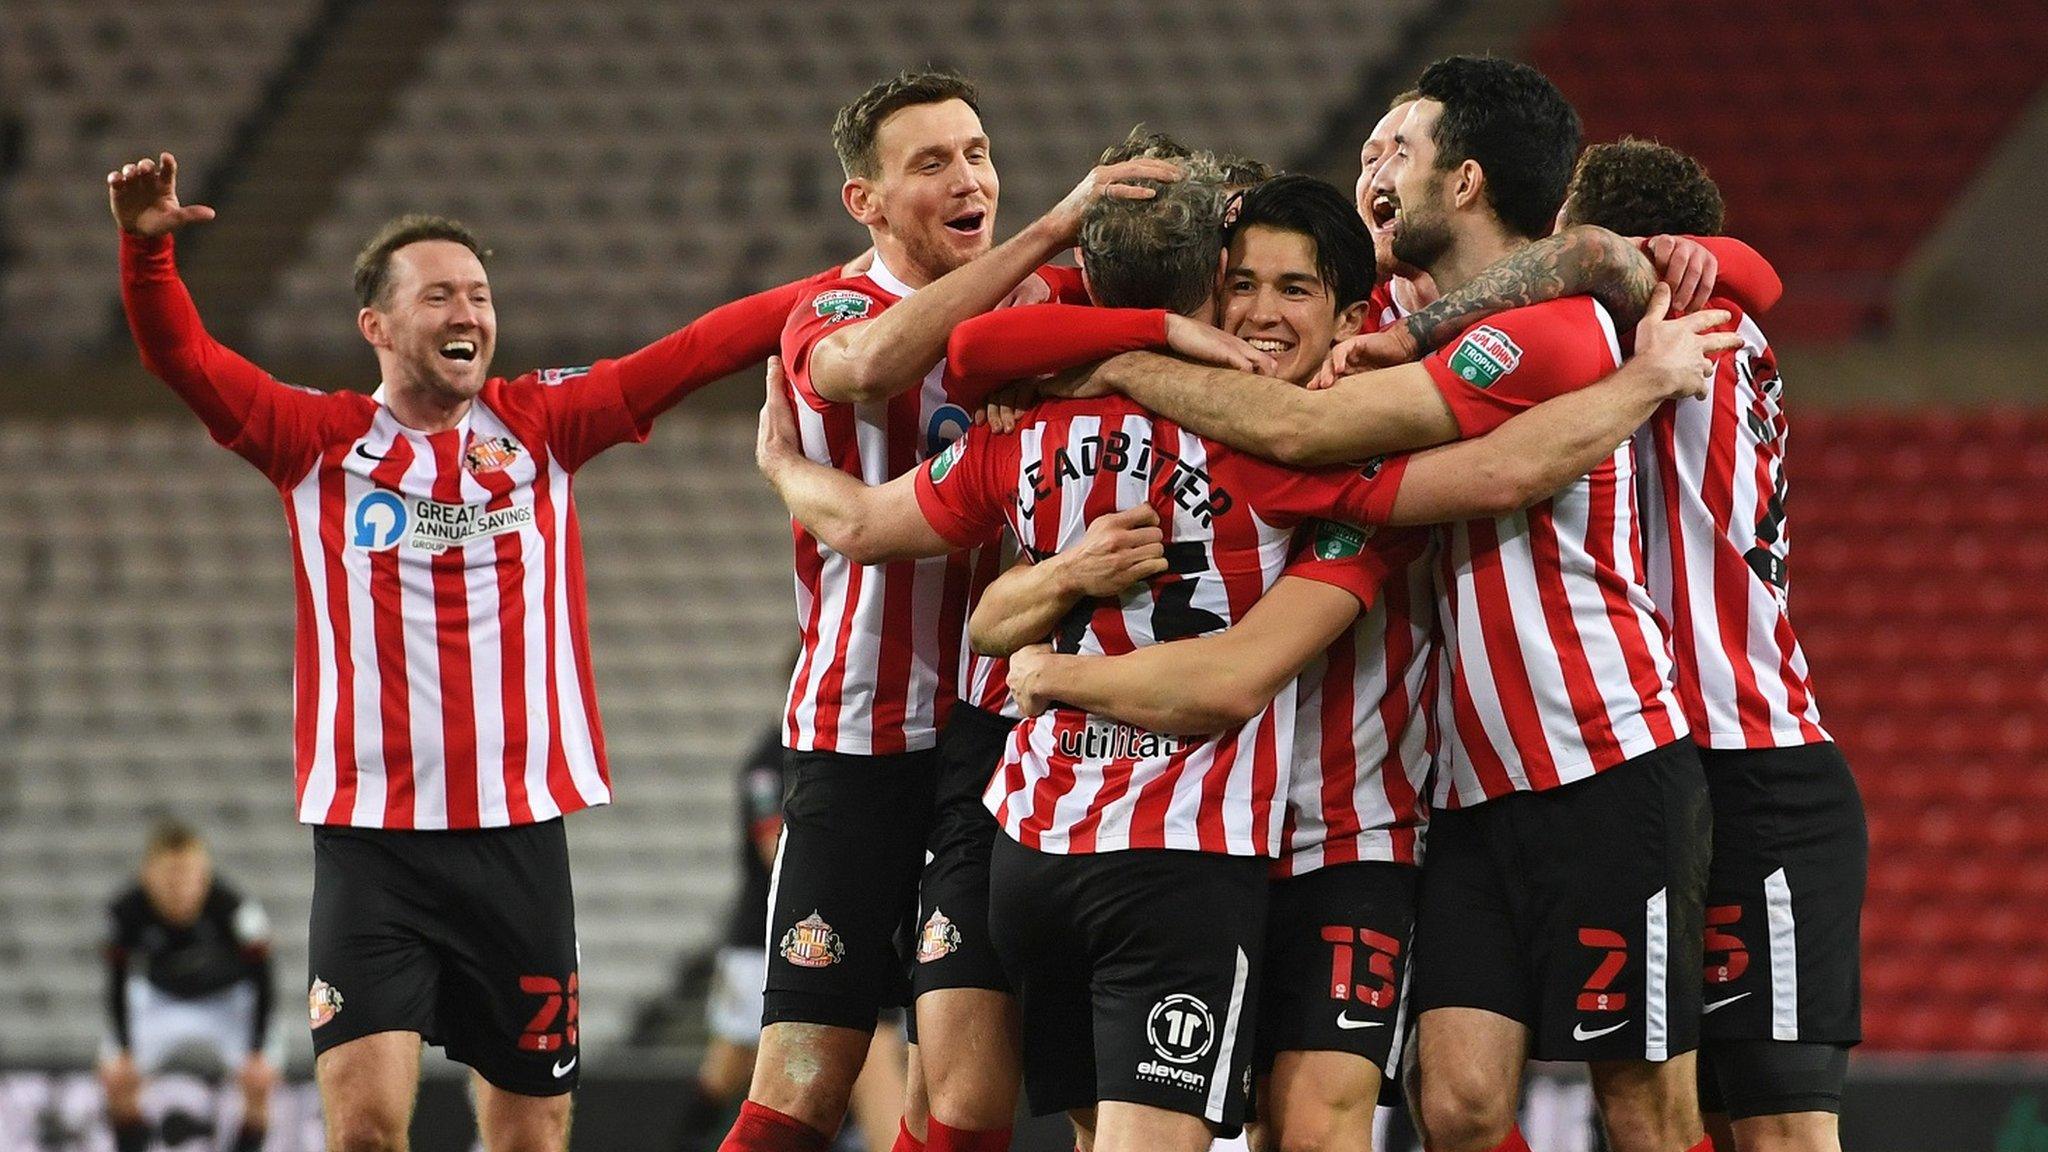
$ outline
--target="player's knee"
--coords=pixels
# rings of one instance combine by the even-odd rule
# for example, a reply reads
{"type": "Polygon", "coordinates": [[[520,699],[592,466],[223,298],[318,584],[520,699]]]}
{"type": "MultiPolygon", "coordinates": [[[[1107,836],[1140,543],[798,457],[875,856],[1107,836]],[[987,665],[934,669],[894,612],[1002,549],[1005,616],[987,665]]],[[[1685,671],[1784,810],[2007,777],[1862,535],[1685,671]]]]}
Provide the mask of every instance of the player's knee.
{"type": "Polygon", "coordinates": [[[1265,1146],[1273,1152],[1336,1152],[1339,1148],[1349,1152],[1370,1152],[1370,1121],[1363,1109],[1338,1106],[1322,1101],[1315,1101],[1288,1110],[1283,1116],[1276,1117],[1265,1146]],[[1367,1116],[1363,1124],[1359,1124],[1360,1116],[1367,1116]]]}
{"type": "Polygon", "coordinates": [[[1502,1086],[1466,1069],[1432,1068],[1423,1081],[1419,1111],[1428,1147],[1438,1152],[1483,1152],[1500,1144],[1515,1124],[1514,1101],[1502,1086]]]}
{"type": "Polygon", "coordinates": [[[329,1121],[327,1145],[331,1152],[403,1152],[406,1148],[406,1134],[402,1124],[395,1125],[380,1118],[365,1116],[337,1117],[329,1121]]]}
{"type": "Polygon", "coordinates": [[[1735,1147],[1742,1152],[1841,1152],[1836,1114],[1823,1112],[1800,1112],[1787,1114],[1758,1116],[1735,1121],[1732,1125],[1735,1147]]]}

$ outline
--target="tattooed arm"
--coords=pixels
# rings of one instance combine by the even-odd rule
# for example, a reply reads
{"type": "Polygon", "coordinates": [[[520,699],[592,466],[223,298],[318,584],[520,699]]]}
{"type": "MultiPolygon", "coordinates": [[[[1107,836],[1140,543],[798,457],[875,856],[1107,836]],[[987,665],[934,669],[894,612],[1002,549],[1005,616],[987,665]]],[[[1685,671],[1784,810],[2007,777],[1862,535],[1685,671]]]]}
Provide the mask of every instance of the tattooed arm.
{"type": "Polygon", "coordinates": [[[1385,331],[1340,342],[1310,387],[1324,389],[1346,374],[1407,362],[1443,345],[1472,324],[1500,312],[1573,295],[1591,295],[1607,308],[1620,332],[1640,321],[1657,280],[1656,268],[1631,240],[1596,225],[1577,225],[1523,247],[1486,268],[1471,281],[1385,331]]]}

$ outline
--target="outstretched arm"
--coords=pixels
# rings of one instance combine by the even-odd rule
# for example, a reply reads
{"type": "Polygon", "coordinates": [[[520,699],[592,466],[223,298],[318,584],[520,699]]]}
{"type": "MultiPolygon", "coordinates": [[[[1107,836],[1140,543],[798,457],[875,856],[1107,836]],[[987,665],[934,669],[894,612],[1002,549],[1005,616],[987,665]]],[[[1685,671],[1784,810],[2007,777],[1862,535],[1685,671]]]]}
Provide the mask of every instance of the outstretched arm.
{"type": "Polygon", "coordinates": [[[1261,457],[1297,467],[1314,467],[1425,447],[1457,438],[1457,425],[1426,369],[1415,363],[1344,378],[1330,389],[1313,392],[1281,381],[1227,369],[1201,366],[1149,352],[1131,352],[1114,357],[1092,370],[1083,391],[1107,386],[1199,435],[1261,457]]]}
{"type": "Polygon", "coordinates": [[[1007,570],[985,590],[969,622],[969,638],[976,651],[993,656],[1007,656],[1025,646],[1045,639],[1073,606],[1085,598],[1116,596],[1132,585],[1164,572],[1168,568],[1157,511],[1146,504],[1100,517],[1090,523],[1080,543],[1035,563],[1025,558],[1007,570]]]}
{"type": "Polygon", "coordinates": [[[955,548],[927,520],[917,500],[915,484],[920,469],[914,469],[885,484],[871,487],[852,475],[807,459],[803,454],[779,358],[768,360],[766,396],[757,433],[757,464],[797,521],[827,546],[860,565],[944,554],[955,548]]]}
{"type": "Polygon", "coordinates": [[[764,360],[776,351],[785,323],[804,292],[840,277],[841,269],[835,268],[716,307],[696,320],[617,361],[619,384],[635,422],[644,426],[701,387],[764,360]]]}
{"type": "Polygon", "coordinates": [[[1598,383],[1552,398],[1510,418],[1487,434],[1418,453],[1409,459],[1393,507],[1391,523],[1418,524],[1503,516],[1539,501],[1592,470],[1627,440],[1665,401],[1704,396],[1716,354],[1741,344],[1737,333],[1713,330],[1730,320],[1729,312],[1712,310],[1666,319],[1671,289],[1659,283],[1652,294],[1651,310],[1636,327],[1636,356],[1598,383]]]}
{"type": "Polygon", "coordinates": [[[1150,731],[1177,734],[1203,734],[1230,730],[1248,721],[1358,617],[1362,604],[1352,593],[1313,579],[1283,576],[1237,624],[1219,633],[1150,646],[1112,657],[1055,654],[1044,644],[1023,649],[1012,656],[1008,680],[1022,710],[1032,716],[1058,703],[1150,731]]]}
{"type": "Polygon", "coordinates": [[[871,320],[848,325],[817,343],[809,364],[811,386],[825,401],[858,403],[884,399],[915,387],[945,354],[949,333],[962,321],[992,309],[1047,260],[1074,242],[1083,208],[1097,196],[1150,198],[1153,190],[1125,182],[1137,179],[1172,180],[1180,178],[1180,168],[1160,160],[1139,159],[1095,168],[1061,203],[1012,239],[943,276],[871,320]]]}

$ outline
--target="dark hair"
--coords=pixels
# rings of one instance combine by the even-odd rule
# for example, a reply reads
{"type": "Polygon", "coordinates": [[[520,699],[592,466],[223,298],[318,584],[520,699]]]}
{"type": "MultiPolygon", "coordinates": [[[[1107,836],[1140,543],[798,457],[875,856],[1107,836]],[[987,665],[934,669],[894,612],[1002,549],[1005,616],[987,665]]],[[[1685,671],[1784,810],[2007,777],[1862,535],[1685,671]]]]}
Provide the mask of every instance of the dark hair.
{"type": "Polygon", "coordinates": [[[1167,133],[1148,130],[1142,122],[1132,128],[1124,140],[1103,150],[1097,161],[1097,165],[1110,165],[1138,158],[1152,158],[1178,162],[1194,155],[1195,151],[1167,133]]]}
{"type": "Polygon", "coordinates": [[[1110,307],[1162,308],[1187,314],[1213,296],[1221,247],[1224,193],[1213,157],[1198,153],[1178,159],[1185,171],[1183,179],[1165,183],[1141,180],[1132,183],[1157,190],[1154,199],[1096,198],[1085,210],[1079,237],[1083,266],[1097,302],[1110,307]]]}
{"type": "Polygon", "coordinates": [[[1419,97],[1440,103],[1443,108],[1432,135],[1438,150],[1436,170],[1446,171],[1469,159],[1477,161],[1484,173],[1487,199],[1504,226],[1520,238],[1538,238],[1550,233],[1570,179],[1581,138],[1581,119],[1563,95],[1543,74],[1526,64],[1493,58],[1458,56],[1438,61],[1425,71],[1418,84],[1419,97]]]}
{"type": "Polygon", "coordinates": [[[395,252],[413,243],[431,240],[451,241],[467,247],[482,261],[487,261],[491,253],[468,227],[452,219],[428,214],[407,214],[385,224],[361,251],[355,260],[353,275],[355,291],[361,307],[382,307],[388,300],[390,258],[395,252]]]}
{"type": "Polygon", "coordinates": [[[1579,160],[1566,203],[1566,224],[1594,223],[1625,236],[1680,235],[1718,235],[1722,229],[1725,209],[1719,189],[1702,164],[1692,157],[1655,141],[1626,137],[1619,141],[1589,146],[1579,160]]]}
{"type": "Polygon", "coordinates": [[[960,100],[979,113],[977,88],[968,80],[949,70],[907,71],[872,86],[836,114],[831,132],[834,147],[847,177],[874,178],[879,174],[879,158],[875,143],[880,126],[891,114],[906,107],[960,100]]]}
{"type": "Polygon", "coordinates": [[[173,818],[165,817],[156,821],[151,830],[146,845],[146,855],[151,857],[205,847],[203,841],[196,831],[186,824],[173,818]]]}
{"type": "Polygon", "coordinates": [[[1373,240],[1351,199],[1328,182],[1309,176],[1287,173],[1243,192],[1238,213],[1224,234],[1226,246],[1248,227],[1258,225],[1303,235],[1313,242],[1318,273],[1339,311],[1369,297],[1377,278],[1373,240]]]}

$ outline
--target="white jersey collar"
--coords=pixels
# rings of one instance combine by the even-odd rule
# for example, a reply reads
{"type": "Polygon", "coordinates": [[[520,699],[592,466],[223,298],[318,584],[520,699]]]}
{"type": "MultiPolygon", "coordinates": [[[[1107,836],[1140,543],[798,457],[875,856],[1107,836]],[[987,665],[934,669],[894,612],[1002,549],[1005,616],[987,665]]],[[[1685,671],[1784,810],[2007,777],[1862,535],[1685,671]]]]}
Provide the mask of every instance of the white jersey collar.
{"type": "Polygon", "coordinates": [[[867,274],[870,279],[880,288],[900,298],[907,298],[918,290],[908,285],[889,269],[878,252],[867,274]]]}

